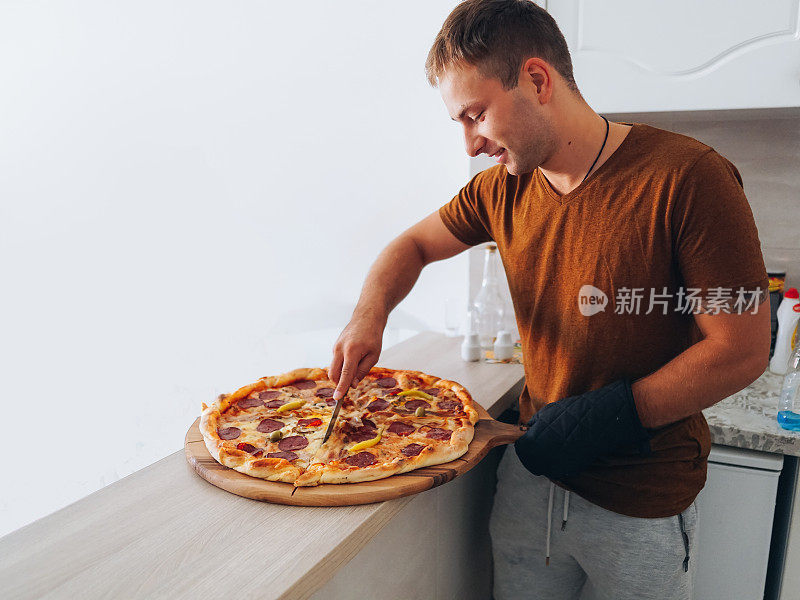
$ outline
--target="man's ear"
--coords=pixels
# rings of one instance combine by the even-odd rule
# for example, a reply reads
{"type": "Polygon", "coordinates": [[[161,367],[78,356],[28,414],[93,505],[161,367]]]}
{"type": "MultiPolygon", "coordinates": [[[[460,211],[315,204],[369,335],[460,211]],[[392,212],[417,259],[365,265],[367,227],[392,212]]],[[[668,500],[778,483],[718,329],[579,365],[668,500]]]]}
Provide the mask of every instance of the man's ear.
{"type": "Polygon", "coordinates": [[[548,103],[552,94],[554,69],[545,61],[537,57],[531,57],[525,63],[522,68],[520,83],[533,84],[540,103],[548,103]]]}

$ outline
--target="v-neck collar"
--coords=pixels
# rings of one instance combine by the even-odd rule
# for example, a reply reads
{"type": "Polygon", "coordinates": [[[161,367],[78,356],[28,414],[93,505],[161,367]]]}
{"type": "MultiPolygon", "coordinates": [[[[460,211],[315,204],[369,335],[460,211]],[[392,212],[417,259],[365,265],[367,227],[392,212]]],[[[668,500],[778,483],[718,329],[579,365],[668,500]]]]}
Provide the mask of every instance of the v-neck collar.
{"type": "Polygon", "coordinates": [[[632,125],[630,129],[621,143],[607,159],[598,167],[582,182],[575,188],[566,194],[560,195],[554,190],[548,180],[543,175],[538,167],[535,172],[537,183],[550,199],[561,205],[564,205],[574,198],[578,196],[600,176],[618,161],[620,157],[625,155],[628,149],[632,144],[631,138],[638,136],[644,126],[639,123],[632,123],[620,122],[625,125],[632,125]]]}

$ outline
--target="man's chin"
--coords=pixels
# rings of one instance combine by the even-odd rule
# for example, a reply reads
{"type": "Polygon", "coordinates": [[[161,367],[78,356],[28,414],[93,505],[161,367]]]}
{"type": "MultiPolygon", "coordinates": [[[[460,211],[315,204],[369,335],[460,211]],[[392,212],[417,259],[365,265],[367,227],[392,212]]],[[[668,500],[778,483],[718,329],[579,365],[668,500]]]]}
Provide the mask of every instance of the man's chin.
{"type": "Polygon", "coordinates": [[[516,176],[523,175],[531,172],[536,169],[520,169],[516,164],[512,163],[505,163],[504,167],[505,166],[509,175],[516,176]]]}

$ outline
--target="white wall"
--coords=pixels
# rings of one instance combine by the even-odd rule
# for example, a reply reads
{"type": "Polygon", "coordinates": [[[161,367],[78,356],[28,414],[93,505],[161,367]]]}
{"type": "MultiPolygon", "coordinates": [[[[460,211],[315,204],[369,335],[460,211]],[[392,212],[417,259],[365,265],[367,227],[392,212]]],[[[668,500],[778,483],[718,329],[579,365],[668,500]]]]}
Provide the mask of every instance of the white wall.
{"type": "MultiPolygon", "coordinates": [[[[328,364],[331,344],[352,309],[368,266],[389,239],[451,198],[468,177],[459,127],[450,121],[437,92],[426,85],[422,66],[430,43],[455,0],[258,2],[162,1],[119,2],[78,0],[69,3],[0,1],[0,349],[5,458],[0,465],[0,535],[17,528],[182,447],[183,435],[205,401],[261,376],[300,366],[328,364]]],[[[442,329],[445,296],[466,300],[466,255],[428,268],[392,323],[395,338],[420,328],[442,329]]]]}

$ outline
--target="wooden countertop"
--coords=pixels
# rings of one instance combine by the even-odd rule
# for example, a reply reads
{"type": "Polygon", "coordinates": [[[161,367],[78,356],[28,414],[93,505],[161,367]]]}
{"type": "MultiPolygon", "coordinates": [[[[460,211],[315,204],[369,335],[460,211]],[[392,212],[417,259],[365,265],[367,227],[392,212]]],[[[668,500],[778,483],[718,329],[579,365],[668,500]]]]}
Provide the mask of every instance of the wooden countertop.
{"type": "MultiPolygon", "coordinates": [[[[213,598],[225,596],[273,598],[306,598],[320,587],[414,497],[361,506],[321,508],[275,505],[242,498],[213,487],[194,473],[181,450],[57,512],[0,539],[0,578],[3,598],[77,597],[82,599],[118,597],[133,598],[213,598]]],[[[523,371],[519,364],[464,363],[460,358],[460,339],[433,333],[423,333],[383,351],[378,365],[421,370],[462,383],[494,418],[515,401],[522,387],[523,371]]]]}

